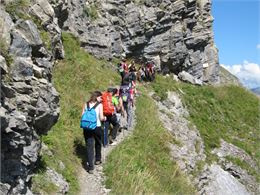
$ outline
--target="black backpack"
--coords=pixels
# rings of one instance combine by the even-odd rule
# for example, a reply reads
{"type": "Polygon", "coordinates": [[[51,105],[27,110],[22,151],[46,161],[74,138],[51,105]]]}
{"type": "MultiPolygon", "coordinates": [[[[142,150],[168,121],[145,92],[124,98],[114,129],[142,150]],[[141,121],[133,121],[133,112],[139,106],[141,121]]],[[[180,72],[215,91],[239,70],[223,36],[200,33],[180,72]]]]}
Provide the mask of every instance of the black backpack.
{"type": "Polygon", "coordinates": [[[128,101],[129,103],[130,97],[130,89],[129,85],[123,85],[121,86],[120,87],[120,95],[122,98],[123,102],[127,103],[128,101]]]}

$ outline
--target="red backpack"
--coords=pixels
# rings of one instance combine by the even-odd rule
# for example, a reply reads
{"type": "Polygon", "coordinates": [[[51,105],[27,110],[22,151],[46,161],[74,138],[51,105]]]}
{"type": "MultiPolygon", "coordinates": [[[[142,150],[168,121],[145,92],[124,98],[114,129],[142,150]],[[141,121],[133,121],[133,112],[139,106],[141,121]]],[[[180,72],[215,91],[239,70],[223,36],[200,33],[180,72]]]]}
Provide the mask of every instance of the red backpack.
{"type": "Polygon", "coordinates": [[[102,95],[103,108],[103,112],[105,116],[110,116],[115,112],[115,108],[112,102],[112,94],[108,92],[104,92],[102,95]]]}

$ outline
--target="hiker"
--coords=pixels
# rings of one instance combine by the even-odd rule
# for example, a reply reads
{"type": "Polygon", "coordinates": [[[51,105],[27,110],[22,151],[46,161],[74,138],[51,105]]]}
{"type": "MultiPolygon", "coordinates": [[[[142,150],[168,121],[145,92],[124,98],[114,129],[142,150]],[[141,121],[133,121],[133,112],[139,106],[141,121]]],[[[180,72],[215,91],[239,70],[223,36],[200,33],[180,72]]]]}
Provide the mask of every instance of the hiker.
{"type": "Polygon", "coordinates": [[[121,129],[121,116],[125,117],[125,113],[123,105],[123,101],[121,97],[119,95],[119,90],[116,88],[113,89],[112,97],[112,101],[116,109],[116,114],[117,120],[120,126],[119,127],[119,132],[121,129]]]}
{"type": "MultiPolygon", "coordinates": [[[[102,100],[102,94],[100,91],[97,91],[93,92],[89,100],[83,105],[82,114],[82,119],[84,114],[88,111],[89,111],[93,110],[95,115],[93,115],[94,119],[94,123],[92,124],[87,123],[85,127],[81,119],[81,127],[83,128],[83,132],[87,148],[87,169],[90,174],[93,174],[94,166],[94,157],[95,159],[95,164],[97,165],[101,163],[101,148],[102,140],[101,142],[102,134],[101,121],[105,121],[107,119],[106,118],[103,114],[103,106],[101,102],[102,100]],[[95,146],[95,158],[94,155],[94,144],[95,146]]],[[[92,119],[88,118],[87,117],[87,122],[92,119]]],[[[88,117],[91,115],[87,115],[88,117]]]]}
{"type": "Polygon", "coordinates": [[[128,66],[126,62],[126,59],[124,58],[123,57],[121,61],[118,65],[118,70],[120,74],[122,81],[125,75],[128,71],[128,66]]]}
{"type": "Polygon", "coordinates": [[[152,82],[155,78],[154,63],[153,62],[149,62],[146,64],[145,73],[147,80],[151,82],[151,80],[152,82]]]}
{"type": "Polygon", "coordinates": [[[126,110],[127,118],[127,126],[123,128],[127,128],[125,129],[130,130],[132,127],[132,121],[133,113],[132,115],[133,105],[134,107],[133,102],[133,96],[131,94],[131,90],[132,90],[129,84],[127,85],[121,85],[120,88],[120,97],[121,97],[123,101],[123,105],[125,112],[126,110]]]}
{"type": "Polygon", "coordinates": [[[137,72],[137,79],[140,83],[141,82],[145,81],[145,69],[143,65],[140,67],[139,68],[137,72]]]}
{"type": "Polygon", "coordinates": [[[104,133],[104,146],[107,146],[108,144],[108,140],[111,145],[115,145],[117,144],[116,139],[117,133],[120,125],[119,124],[117,120],[115,107],[114,106],[112,100],[112,98],[113,88],[107,88],[109,89],[105,92],[104,92],[102,96],[104,109],[103,108],[103,112],[107,119],[104,125],[105,126],[104,133]],[[111,123],[113,127],[108,136],[108,132],[110,125],[111,123]],[[108,139],[109,137],[109,141],[108,139]]]}
{"type": "Polygon", "coordinates": [[[129,72],[136,72],[136,70],[135,61],[131,61],[133,62],[128,66],[129,72]]]}

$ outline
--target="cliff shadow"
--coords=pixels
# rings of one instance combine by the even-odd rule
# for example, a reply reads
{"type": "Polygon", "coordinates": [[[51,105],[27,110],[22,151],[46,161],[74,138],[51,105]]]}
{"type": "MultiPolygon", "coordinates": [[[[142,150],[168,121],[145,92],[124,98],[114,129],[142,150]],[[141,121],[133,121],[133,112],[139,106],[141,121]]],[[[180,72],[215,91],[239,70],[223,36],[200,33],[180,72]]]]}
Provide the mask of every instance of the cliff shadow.
{"type": "Polygon", "coordinates": [[[86,148],[85,142],[80,139],[76,139],[74,142],[75,153],[81,160],[82,167],[85,169],[87,169],[86,165],[87,163],[86,148]]]}

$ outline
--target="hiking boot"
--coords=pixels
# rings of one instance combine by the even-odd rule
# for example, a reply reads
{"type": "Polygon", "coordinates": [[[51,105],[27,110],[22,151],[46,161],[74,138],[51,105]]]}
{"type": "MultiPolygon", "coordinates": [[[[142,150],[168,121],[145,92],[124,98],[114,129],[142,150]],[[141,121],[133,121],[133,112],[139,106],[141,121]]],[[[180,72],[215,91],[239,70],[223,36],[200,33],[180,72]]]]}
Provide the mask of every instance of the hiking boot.
{"type": "Polygon", "coordinates": [[[90,174],[94,174],[94,170],[88,170],[89,175],[90,174]]]}
{"type": "Polygon", "coordinates": [[[118,142],[117,141],[113,141],[111,144],[111,146],[113,146],[117,144],[118,142]]]}
{"type": "Polygon", "coordinates": [[[97,161],[96,160],[95,165],[99,165],[103,162],[100,161],[97,161]]]}
{"type": "Polygon", "coordinates": [[[124,128],[120,127],[119,126],[118,132],[122,132],[122,129],[124,128]]]}

